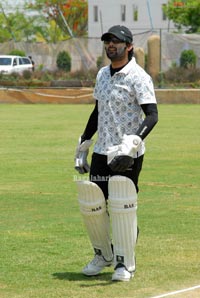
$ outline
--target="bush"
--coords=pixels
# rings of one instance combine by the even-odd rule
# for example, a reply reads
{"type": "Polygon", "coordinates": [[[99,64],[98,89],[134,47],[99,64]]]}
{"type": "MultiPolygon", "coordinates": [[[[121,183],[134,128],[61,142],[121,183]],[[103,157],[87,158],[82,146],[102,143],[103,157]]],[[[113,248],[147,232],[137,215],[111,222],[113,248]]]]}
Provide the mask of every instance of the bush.
{"type": "Polygon", "coordinates": [[[70,73],[70,77],[68,77],[68,81],[69,79],[82,80],[94,80],[96,77],[97,71],[96,69],[92,69],[88,70],[87,71],[82,69],[81,71],[81,69],[70,73]]]}
{"type": "Polygon", "coordinates": [[[42,71],[44,67],[43,63],[42,65],[41,63],[38,67],[38,71],[42,71]]]}
{"type": "Polygon", "coordinates": [[[196,69],[190,68],[186,68],[183,72],[183,68],[181,67],[173,67],[164,73],[163,74],[163,78],[165,82],[165,83],[169,84],[173,83],[174,84],[194,83],[199,84],[200,72],[200,68],[194,68],[196,69]]]}
{"type": "Polygon", "coordinates": [[[24,70],[23,73],[23,78],[26,80],[30,80],[32,75],[32,74],[33,73],[28,70],[24,70]]]}
{"type": "Polygon", "coordinates": [[[196,66],[197,57],[194,51],[192,50],[186,50],[182,51],[180,58],[180,67],[185,68],[195,68],[196,66]]]}
{"type": "Polygon", "coordinates": [[[63,71],[69,72],[71,69],[71,58],[67,51],[62,51],[61,53],[60,51],[57,57],[57,61],[56,59],[57,67],[61,70],[65,70],[63,71]]]}
{"type": "Polygon", "coordinates": [[[103,63],[103,57],[101,56],[100,55],[97,59],[96,63],[97,69],[100,69],[102,67],[103,63]]]}
{"type": "Polygon", "coordinates": [[[25,52],[21,50],[15,49],[11,51],[10,50],[9,55],[21,56],[22,57],[26,56],[25,52]]]}

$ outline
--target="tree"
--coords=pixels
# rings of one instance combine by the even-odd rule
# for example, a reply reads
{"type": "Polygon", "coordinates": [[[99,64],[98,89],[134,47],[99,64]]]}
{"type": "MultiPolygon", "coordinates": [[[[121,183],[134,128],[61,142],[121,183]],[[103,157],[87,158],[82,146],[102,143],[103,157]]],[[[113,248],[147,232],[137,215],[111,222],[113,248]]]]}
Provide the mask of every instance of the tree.
{"type": "Polygon", "coordinates": [[[42,41],[55,43],[59,41],[64,40],[69,37],[69,33],[64,32],[60,26],[58,21],[57,23],[52,16],[52,13],[49,9],[49,16],[46,10],[47,3],[42,4],[46,9],[39,11],[39,3],[37,7],[36,7],[29,3],[28,7],[25,3],[24,9],[32,10],[31,14],[19,12],[17,5],[14,13],[9,11],[9,12],[4,8],[8,7],[8,3],[5,1],[2,5],[0,2],[0,42],[5,42],[10,40],[14,40],[15,42],[22,41],[32,42],[37,41],[42,41]],[[36,9],[36,13],[32,12],[36,9]]]}
{"type": "Polygon", "coordinates": [[[86,34],[87,30],[87,25],[88,11],[87,0],[35,0],[34,3],[28,5],[27,8],[37,10],[41,14],[46,17],[47,21],[51,22],[55,22],[56,26],[60,28],[64,35],[69,38],[71,35],[76,36],[82,36],[86,34]]]}
{"type": "Polygon", "coordinates": [[[165,13],[170,20],[173,20],[178,29],[181,29],[183,26],[187,28],[186,32],[191,33],[193,33],[200,32],[200,1],[198,0],[184,0],[180,1],[170,0],[166,6],[164,8],[165,13]]]}
{"type": "Polygon", "coordinates": [[[58,26],[53,20],[48,21],[43,17],[41,15],[40,19],[41,19],[40,26],[38,23],[37,28],[35,35],[37,41],[44,42],[56,43],[59,41],[65,40],[66,38],[62,31],[58,26]],[[41,23],[42,24],[44,25],[41,26],[41,23]]]}
{"type": "Polygon", "coordinates": [[[78,36],[82,36],[86,34],[87,30],[88,16],[88,8],[87,1],[68,0],[67,3],[62,6],[63,14],[67,21],[74,34],[78,36]]]}
{"type": "Polygon", "coordinates": [[[2,15],[4,14],[0,14],[0,25],[1,23],[0,30],[0,43],[2,43],[11,39],[12,39],[12,36],[10,32],[8,31],[10,30],[7,30],[4,16],[2,15]]]}
{"type": "Polygon", "coordinates": [[[35,22],[35,18],[34,17],[26,16],[22,13],[17,10],[16,11],[15,13],[11,13],[7,14],[4,10],[1,4],[0,7],[0,25],[1,23],[0,30],[0,42],[5,42],[13,39],[16,42],[23,40],[26,41],[34,41],[35,39],[35,34],[37,30],[37,28],[34,23],[35,22]]]}

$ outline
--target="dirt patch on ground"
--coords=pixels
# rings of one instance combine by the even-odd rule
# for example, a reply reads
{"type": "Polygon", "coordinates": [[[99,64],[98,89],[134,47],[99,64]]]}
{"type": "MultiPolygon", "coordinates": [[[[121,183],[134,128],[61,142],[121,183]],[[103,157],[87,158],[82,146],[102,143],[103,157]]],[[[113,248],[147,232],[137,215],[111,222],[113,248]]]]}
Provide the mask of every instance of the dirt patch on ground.
{"type": "Polygon", "coordinates": [[[21,89],[5,88],[0,90],[0,103],[25,103],[27,104],[46,103],[62,104],[71,103],[75,104],[84,103],[90,103],[94,102],[93,97],[93,88],[76,88],[56,89],[52,88],[48,89],[21,89]]]}
{"type": "MultiPolygon", "coordinates": [[[[73,88],[47,88],[27,89],[17,88],[0,88],[0,103],[21,103],[32,104],[43,103],[66,104],[94,103],[93,94],[93,87],[75,87],[73,88]]],[[[158,104],[168,103],[169,104],[200,104],[200,89],[156,89],[155,91],[158,104]]]]}

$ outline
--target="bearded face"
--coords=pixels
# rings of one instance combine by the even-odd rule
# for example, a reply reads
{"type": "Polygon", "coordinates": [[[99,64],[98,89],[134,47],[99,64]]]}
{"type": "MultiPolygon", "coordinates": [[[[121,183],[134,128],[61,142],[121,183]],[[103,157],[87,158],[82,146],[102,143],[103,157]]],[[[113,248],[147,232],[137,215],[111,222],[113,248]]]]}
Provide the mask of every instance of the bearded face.
{"type": "Polygon", "coordinates": [[[119,61],[124,59],[126,55],[126,43],[114,37],[113,37],[109,39],[104,41],[105,48],[107,56],[111,61],[119,61]]]}

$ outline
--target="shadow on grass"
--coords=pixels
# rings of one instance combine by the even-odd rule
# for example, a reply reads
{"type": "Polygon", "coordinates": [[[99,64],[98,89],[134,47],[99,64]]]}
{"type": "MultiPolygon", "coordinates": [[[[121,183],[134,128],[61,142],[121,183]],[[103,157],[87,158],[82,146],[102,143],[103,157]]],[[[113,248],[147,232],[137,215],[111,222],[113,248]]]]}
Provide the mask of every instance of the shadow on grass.
{"type": "MultiPolygon", "coordinates": [[[[72,272],[61,272],[57,273],[53,273],[52,275],[54,279],[64,280],[71,281],[97,281],[104,285],[108,285],[114,282],[111,281],[111,274],[106,272],[107,273],[103,273],[96,276],[91,276],[91,277],[83,275],[82,273],[72,272]]],[[[87,287],[96,286],[96,284],[82,284],[81,287],[87,287]]]]}

